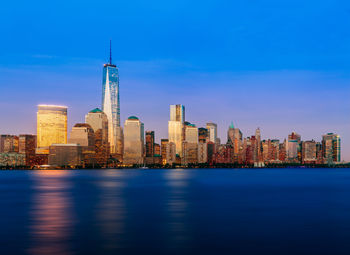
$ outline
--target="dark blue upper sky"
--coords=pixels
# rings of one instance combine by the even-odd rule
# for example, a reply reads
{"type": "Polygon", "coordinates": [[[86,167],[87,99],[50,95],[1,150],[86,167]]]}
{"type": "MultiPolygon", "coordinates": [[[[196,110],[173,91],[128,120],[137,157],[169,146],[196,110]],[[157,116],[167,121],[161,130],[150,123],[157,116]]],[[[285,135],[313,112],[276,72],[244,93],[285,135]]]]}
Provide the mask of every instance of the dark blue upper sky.
{"type": "Polygon", "coordinates": [[[350,160],[350,7],[349,1],[329,0],[304,0],[284,1],[260,0],[220,1],[128,1],[7,1],[0,5],[0,78],[1,98],[0,133],[35,133],[36,107],[38,103],[66,104],[69,108],[69,125],[83,121],[86,112],[100,105],[102,64],[108,60],[109,38],[113,40],[113,59],[120,69],[121,111],[123,122],[128,115],[137,115],[145,124],[145,128],[156,130],[157,140],[167,136],[168,104],[181,103],[186,106],[187,120],[201,126],[210,121],[218,122],[221,139],[226,140],[226,130],[231,121],[249,137],[259,125],[263,137],[284,139],[288,133],[295,131],[301,134],[303,139],[321,139],[321,135],[327,132],[336,132],[342,136],[344,159],[350,160]]]}

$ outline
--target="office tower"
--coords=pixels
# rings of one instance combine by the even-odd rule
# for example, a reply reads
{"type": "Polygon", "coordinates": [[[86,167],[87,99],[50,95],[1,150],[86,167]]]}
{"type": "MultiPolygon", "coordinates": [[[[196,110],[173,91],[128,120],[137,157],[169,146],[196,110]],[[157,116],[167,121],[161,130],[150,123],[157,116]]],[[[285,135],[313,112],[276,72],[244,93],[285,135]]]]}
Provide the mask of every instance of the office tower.
{"type": "Polygon", "coordinates": [[[171,164],[177,163],[176,160],[177,162],[176,150],[176,146],[174,142],[169,142],[167,143],[166,144],[166,164],[173,165],[171,164]]]}
{"type": "Polygon", "coordinates": [[[294,132],[292,132],[288,137],[286,151],[287,149],[287,156],[288,160],[296,161],[299,159],[299,155],[298,155],[301,151],[300,145],[301,141],[301,136],[298,134],[294,132]]]}
{"type": "Polygon", "coordinates": [[[28,166],[34,166],[35,164],[35,157],[36,139],[36,135],[22,134],[20,135],[19,136],[19,153],[24,154],[25,156],[25,165],[28,166]]]}
{"type": "Polygon", "coordinates": [[[51,165],[62,167],[71,167],[73,168],[77,166],[83,166],[83,159],[82,146],[81,146],[77,144],[53,144],[49,146],[49,151],[48,164],[51,165]]]}
{"type": "Polygon", "coordinates": [[[256,140],[254,150],[254,162],[260,162],[262,161],[261,148],[261,135],[260,128],[257,128],[255,132],[255,138],[256,140]]]}
{"type": "Polygon", "coordinates": [[[262,150],[262,154],[263,162],[268,162],[269,160],[269,151],[270,147],[269,149],[271,143],[270,138],[268,141],[264,140],[261,143],[262,150]]]}
{"type": "Polygon", "coordinates": [[[280,143],[278,139],[272,139],[274,140],[269,140],[269,148],[268,157],[269,161],[275,163],[279,162],[280,147],[280,143]]]}
{"type": "Polygon", "coordinates": [[[170,120],[168,123],[168,136],[169,142],[171,142],[175,143],[176,148],[176,152],[178,155],[182,155],[182,143],[184,139],[184,131],[185,111],[185,107],[182,105],[170,105],[170,120]]]}
{"type": "Polygon", "coordinates": [[[155,145],[154,141],[155,139],[154,135],[154,131],[146,131],[146,138],[145,136],[146,142],[146,164],[154,164],[154,158],[155,150],[154,145],[155,145]]]}
{"type": "Polygon", "coordinates": [[[208,144],[206,142],[200,141],[198,144],[198,163],[207,163],[208,161],[208,154],[207,152],[208,148],[208,144]]]}
{"type": "Polygon", "coordinates": [[[155,153],[154,148],[155,143],[154,142],[155,138],[154,133],[154,131],[146,131],[146,157],[153,157],[155,153]]]}
{"type": "Polygon", "coordinates": [[[48,150],[50,145],[55,144],[67,144],[67,106],[45,105],[38,105],[37,120],[37,154],[48,154],[48,150]]]}
{"type": "Polygon", "coordinates": [[[316,142],[313,140],[309,141],[306,141],[302,143],[302,162],[305,163],[316,163],[317,157],[317,155],[316,142]]]}
{"type": "Polygon", "coordinates": [[[208,136],[209,132],[208,134],[208,129],[204,128],[198,128],[198,142],[202,142],[204,143],[208,141],[210,139],[208,139],[209,137],[208,136]]]}
{"type": "Polygon", "coordinates": [[[70,133],[69,143],[74,144],[79,144],[80,146],[89,147],[94,147],[95,145],[95,136],[94,131],[90,125],[86,123],[79,123],[75,124],[70,133]]]}
{"type": "Polygon", "coordinates": [[[102,96],[102,111],[107,115],[108,123],[108,136],[110,147],[111,154],[115,154],[122,155],[122,144],[123,138],[122,129],[120,123],[120,106],[119,83],[119,72],[117,67],[112,62],[111,47],[110,49],[110,60],[108,64],[104,64],[103,71],[102,96]]]}
{"type": "Polygon", "coordinates": [[[183,143],[182,163],[185,165],[190,164],[196,164],[198,159],[198,129],[195,125],[188,122],[185,122],[185,140],[183,143]]]}
{"type": "Polygon", "coordinates": [[[217,124],[213,123],[207,123],[206,126],[207,129],[209,134],[208,133],[209,139],[209,141],[214,143],[215,145],[217,142],[217,124]]]}
{"type": "Polygon", "coordinates": [[[130,116],[125,122],[124,127],[124,150],[123,163],[127,165],[138,164],[143,164],[143,158],[144,136],[144,125],[138,118],[134,116],[130,116]]]}
{"type": "Polygon", "coordinates": [[[323,156],[325,163],[341,162],[341,149],[340,144],[341,140],[339,135],[333,133],[329,133],[327,134],[322,136],[322,140],[323,156]]]}
{"type": "Polygon", "coordinates": [[[207,144],[207,162],[211,165],[213,165],[215,162],[215,143],[210,141],[207,144]]]}
{"type": "Polygon", "coordinates": [[[109,157],[110,153],[110,149],[108,139],[108,120],[107,116],[103,111],[98,108],[96,108],[92,110],[85,116],[85,122],[90,125],[93,130],[94,130],[95,144],[95,153],[96,163],[101,166],[105,166],[109,157]]]}
{"type": "Polygon", "coordinates": [[[169,140],[167,139],[161,139],[161,150],[162,164],[165,165],[167,164],[167,159],[166,161],[167,155],[166,157],[167,153],[167,145],[169,142],[169,140]]]}
{"type": "Polygon", "coordinates": [[[234,126],[232,121],[231,124],[229,127],[227,134],[227,145],[233,148],[234,146],[234,130],[235,132],[234,126]]]}
{"type": "Polygon", "coordinates": [[[161,149],[159,144],[157,143],[155,143],[154,146],[154,155],[159,155],[160,157],[161,153],[161,149]]]}
{"type": "Polygon", "coordinates": [[[279,159],[281,162],[285,162],[287,158],[287,141],[285,138],[284,142],[279,145],[279,159]]]}
{"type": "Polygon", "coordinates": [[[0,153],[18,153],[19,149],[19,140],[18,136],[12,135],[1,135],[0,138],[0,153]]]}

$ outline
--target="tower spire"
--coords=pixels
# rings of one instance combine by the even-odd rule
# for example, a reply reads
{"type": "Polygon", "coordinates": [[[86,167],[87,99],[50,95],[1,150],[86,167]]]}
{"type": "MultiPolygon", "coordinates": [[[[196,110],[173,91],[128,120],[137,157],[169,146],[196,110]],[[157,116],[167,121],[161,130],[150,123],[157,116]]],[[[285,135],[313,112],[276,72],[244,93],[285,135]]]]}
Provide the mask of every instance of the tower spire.
{"type": "Polygon", "coordinates": [[[112,50],[111,39],[110,41],[110,57],[109,64],[112,65],[112,50]]]}

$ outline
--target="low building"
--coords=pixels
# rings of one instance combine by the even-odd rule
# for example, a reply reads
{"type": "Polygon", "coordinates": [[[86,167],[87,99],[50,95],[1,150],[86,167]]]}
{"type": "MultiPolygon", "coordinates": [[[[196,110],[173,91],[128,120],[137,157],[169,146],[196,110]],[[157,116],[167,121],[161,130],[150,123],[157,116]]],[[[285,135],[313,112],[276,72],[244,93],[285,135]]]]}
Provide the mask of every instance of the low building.
{"type": "Polygon", "coordinates": [[[53,144],[49,147],[49,151],[48,164],[50,165],[54,165],[64,167],[68,166],[72,167],[81,166],[83,165],[83,159],[82,146],[81,146],[77,144],[53,144]]]}
{"type": "Polygon", "coordinates": [[[0,167],[10,167],[25,166],[25,154],[15,153],[0,153],[0,167]]]}

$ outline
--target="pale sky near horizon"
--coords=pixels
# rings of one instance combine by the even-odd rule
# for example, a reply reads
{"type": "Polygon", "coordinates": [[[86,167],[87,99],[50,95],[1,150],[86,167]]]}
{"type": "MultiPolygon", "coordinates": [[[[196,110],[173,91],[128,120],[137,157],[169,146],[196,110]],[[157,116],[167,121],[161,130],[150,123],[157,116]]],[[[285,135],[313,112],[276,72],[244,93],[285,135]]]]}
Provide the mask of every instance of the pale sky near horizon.
{"type": "Polygon", "coordinates": [[[145,130],[155,130],[157,141],[167,137],[167,124],[170,104],[184,104],[186,108],[186,119],[200,127],[211,121],[217,123],[221,140],[225,143],[227,129],[231,122],[242,130],[245,137],[253,135],[256,128],[260,127],[263,139],[276,138],[282,140],[294,130],[301,135],[303,140],[313,139],[320,141],[323,134],[330,132],[338,133],[342,139],[342,158],[350,162],[350,10],[350,3],[346,1],[329,0],[261,1],[257,0],[223,1],[106,1],[99,3],[95,1],[23,1],[1,3],[0,16],[1,39],[0,44],[0,90],[1,94],[0,133],[12,134],[35,133],[37,103],[62,104],[69,106],[69,127],[84,120],[85,113],[101,104],[102,64],[108,61],[109,39],[113,42],[113,61],[119,68],[122,123],[130,115],[137,115],[145,125],[145,130]]]}

